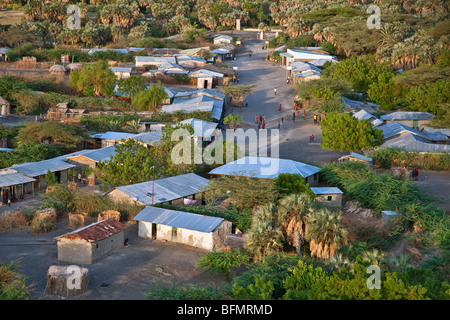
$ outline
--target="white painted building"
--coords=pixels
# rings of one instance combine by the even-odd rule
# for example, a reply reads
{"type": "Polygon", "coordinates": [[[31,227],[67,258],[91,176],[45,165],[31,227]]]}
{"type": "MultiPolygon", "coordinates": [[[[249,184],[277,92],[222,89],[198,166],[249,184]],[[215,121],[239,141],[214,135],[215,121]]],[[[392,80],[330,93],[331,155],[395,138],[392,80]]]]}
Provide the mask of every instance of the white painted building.
{"type": "Polygon", "coordinates": [[[133,220],[138,221],[138,236],[143,238],[169,241],[192,246],[210,251],[222,248],[226,239],[226,235],[232,233],[232,223],[221,218],[161,208],[148,206],[135,216],[133,220]]]}

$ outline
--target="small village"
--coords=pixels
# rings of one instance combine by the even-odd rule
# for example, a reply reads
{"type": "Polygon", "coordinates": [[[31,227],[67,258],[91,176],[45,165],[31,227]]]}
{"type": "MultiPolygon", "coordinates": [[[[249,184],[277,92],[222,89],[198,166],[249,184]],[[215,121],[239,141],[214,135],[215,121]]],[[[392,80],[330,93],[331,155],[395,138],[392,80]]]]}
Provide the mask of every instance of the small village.
{"type": "Polygon", "coordinates": [[[320,10],[308,1],[296,1],[290,11],[285,1],[237,1],[227,9],[209,2],[177,0],[170,4],[159,1],[142,2],[122,0],[115,4],[91,2],[81,4],[82,26],[78,36],[65,26],[57,30],[63,34],[37,32],[24,23],[43,24],[41,14],[56,27],[62,20],[55,12],[68,8],[48,0],[39,14],[34,4],[14,0],[15,6],[0,0],[0,300],[297,300],[449,300],[450,171],[449,70],[450,53],[447,9],[433,7],[436,16],[414,13],[403,4],[401,14],[377,3],[388,15],[380,30],[366,27],[366,3],[351,4],[345,1],[336,8],[325,3],[320,10]],[[403,47],[412,37],[430,46],[431,56],[417,55],[410,59],[403,47]],[[372,269],[381,270],[381,287],[369,284],[372,269]],[[23,16],[22,23],[4,23],[3,16],[23,16]],[[397,31],[416,18],[408,37],[397,31]],[[348,27],[340,27],[340,19],[349,16],[348,27]]]}

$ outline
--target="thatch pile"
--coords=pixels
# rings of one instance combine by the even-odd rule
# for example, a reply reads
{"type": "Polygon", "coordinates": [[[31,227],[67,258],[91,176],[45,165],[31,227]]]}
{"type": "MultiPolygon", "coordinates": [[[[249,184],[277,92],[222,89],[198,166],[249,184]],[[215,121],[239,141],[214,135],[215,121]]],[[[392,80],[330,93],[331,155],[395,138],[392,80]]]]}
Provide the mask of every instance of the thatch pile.
{"type": "Polygon", "coordinates": [[[97,221],[100,221],[111,218],[115,218],[116,221],[120,221],[120,212],[112,210],[107,210],[109,211],[102,212],[98,214],[98,218],[97,221]]]}
{"type": "Polygon", "coordinates": [[[75,214],[69,213],[69,224],[68,228],[72,230],[78,229],[85,226],[85,218],[83,214],[75,214]]]}
{"type": "Polygon", "coordinates": [[[246,245],[247,239],[247,238],[240,235],[231,234],[227,234],[223,245],[224,247],[224,251],[230,251],[236,248],[244,249],[246,245]]]}
{"type": "Polygon", "coordinates": [[[49,69],[50,73],[64,74],[67,71],[65,67],[61,65],[54,65],[49,69]]]}
{"type": "Polygon", "coordinates": [[[45,208],[47,209],[38,210],[35,214],[33,219],[31,223],[31,230],[35,233],[44,233],[55,229],[57,220],[57,216],[56,209],[54,208],[45,208]]]}
{"type": "Polygon", "coordinates": [[[78,295],[83,293],[88,290],[89,280],[89,272],[87,268],[76,268],[76,266],[66,266],[52,265],[48,270],[47,274],[47,278],[46,293],[53,294],[65,297],[70,297],[78,295]]]}

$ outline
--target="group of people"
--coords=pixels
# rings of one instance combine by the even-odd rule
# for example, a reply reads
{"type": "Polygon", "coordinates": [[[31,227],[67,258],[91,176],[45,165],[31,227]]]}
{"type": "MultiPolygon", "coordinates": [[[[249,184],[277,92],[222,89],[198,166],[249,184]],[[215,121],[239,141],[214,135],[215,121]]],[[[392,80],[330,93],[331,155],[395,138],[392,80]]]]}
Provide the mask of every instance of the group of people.
{"type": "Polygon", "coordinates": [[[235,72],[237,73],[233,74],[233,83],[237,82],[238,84],[239,82],[239,72],[235,72]]]}
{"type": "Polygon", "coordinates": [[[259,118],[257,114],[256,113],[255,118],[255,123],[256,123],[258,127],[258,131],[260,129],[265,129],[265,115],[263,114],[264,115],[259,115],[259,118]]]}

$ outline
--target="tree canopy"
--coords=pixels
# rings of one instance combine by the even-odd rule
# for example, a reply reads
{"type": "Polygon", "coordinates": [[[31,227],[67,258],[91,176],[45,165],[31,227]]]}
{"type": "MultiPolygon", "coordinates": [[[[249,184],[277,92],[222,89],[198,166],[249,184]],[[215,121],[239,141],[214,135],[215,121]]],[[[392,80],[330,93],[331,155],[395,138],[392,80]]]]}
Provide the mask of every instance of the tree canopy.
{"type": "Polygon", "coordinates": [[[366,150],[382,143],[382,139],[383,137],[381,129],[373,129],[373,125],[366,120],[359,120],[348,113],[338,113],[334,112],[327,115],[322,121],[322,137],[321,147],[325,149],[329,149],[342,152],[345,151],[357,151],[366,150]]]}

